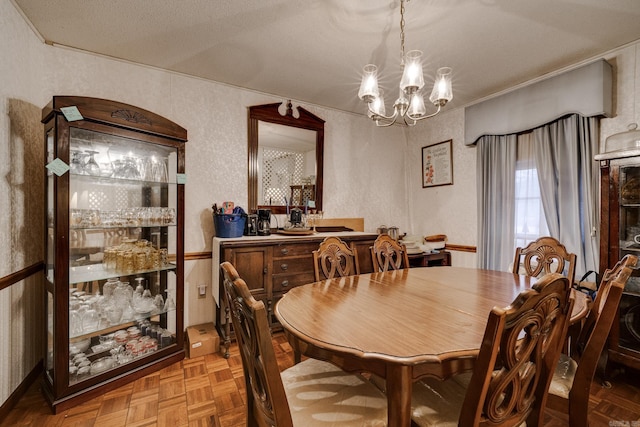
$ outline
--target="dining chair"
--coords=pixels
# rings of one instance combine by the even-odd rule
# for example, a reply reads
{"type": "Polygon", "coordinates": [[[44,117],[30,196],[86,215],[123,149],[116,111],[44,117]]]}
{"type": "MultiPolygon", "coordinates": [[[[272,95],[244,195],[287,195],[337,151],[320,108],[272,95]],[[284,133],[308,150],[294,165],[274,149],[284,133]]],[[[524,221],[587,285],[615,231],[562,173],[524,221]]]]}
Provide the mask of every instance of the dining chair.
{"type": "Polygon", "coordinates": [[[462,426],[518,426],[525,422],[528,427],[542,425],[544,409],[549,385],[556,365],[574,300],[568,278],[555,273],[541,277],[531,289],[521,292],[511,305],[504,308],[494,307],[489,314],[487,324],[473,371],[456,375],[444,380],[429,377],[414,384],[412,399],[412,419],[419,426],[457,425],[462,426]]]}
{"type": "Polygon", "coordinates": [[[360,274],[357,252],[354,243],[349,246],[340,238],[333,236],[325,238],[320,244],[318,249],[313,252],[315,280],[330,279],[338,276],[340,277],[360,274]]]}
{"type": "Polygon", "coordinates": [[[264,303],[254,299],[243,279],[238,277],[232,264],[225,262],[221,264],[224,278],[225,295],[231,307],[233,325],[242,360],[246,391],[247,426],[256,427],[274,426],[281,427],[300,426],[304,427],[363,426],[386,426],[387,416],[387,400],[382,392],[360,375],[347,373],[330,363],[310,358],[280,373],[273,346],[264,303]]]}
{"type": "Polygon", "coordinates": [[[549,390],[548,407],[568,414],[570,427],[588,427],[588,413],[590,388],[612,325],[617,317],[618,308],[624,287],[632,272],[631,266],[635,266],[638,257],[631,255],[627,255],[610,270],[605,271],[595,299],[588,313],[574,349],[570,356],[566,354],[561,354],[549,390]]]}
{"type": "Polygon", "coordinates": [[[565,246],[553,237],[545,236],[538,239],[530,243],[525,247],[516,249],[514,261],[512,267],[512,272],[518,274],[523,274],[534,277],[538,277],[542,274],[548,274],[553,272],[564,274],[573,286],[575,277],[576,255],[568,252],[565,246]]]}
{"type": "Polygon", "coordinates": [[[372,258],[372,262],[374,267],[374,271],[384,272],[390,270],[398,270],[410,267],[406,246],[398,242],[386,234],[381,234],[376,239],[370,249],[372,258]]]}

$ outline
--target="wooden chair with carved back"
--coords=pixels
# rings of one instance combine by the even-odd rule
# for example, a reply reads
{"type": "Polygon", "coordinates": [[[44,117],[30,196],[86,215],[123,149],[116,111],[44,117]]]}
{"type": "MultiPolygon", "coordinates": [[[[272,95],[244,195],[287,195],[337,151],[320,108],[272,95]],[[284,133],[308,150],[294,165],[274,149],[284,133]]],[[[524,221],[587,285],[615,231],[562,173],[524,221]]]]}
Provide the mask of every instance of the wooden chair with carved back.
{"type": "Polygon", "coordinates": [[[553,409],[569,414],[569,422],[571,427],[584,427],[588,426],[589,397],[591,385],[601,361],[601,357],[612,325],[617,317],[618,308],[624,287],[632,272],[631,267],[635,266],[638,259],[633,255],[627,255],[611,269],[604,272],[596,297],[589,310],[571,355],[562,354],[556,368],[549,391],[548,406],[553,409]]]}
{"type": "Polygon", "coordinates": [[[556,273],[564,274],[570,281],[572,286],[575,279],[576,255],[568,252],[565,246],[553,237],[545,236],[538,239],[530,243],[525,247],[516,249],[512,272],[534,277],[539,277],[543,274],[556,273]]]}
{"type": "Polygon", "coordinates": [[[542,425],[547,392],[560,352],[574,300],[568,279],[560,274],[551,274],[543,277],[535,283],[531,289],[521,292],[511,305],[504,308],[494,307],[489,314],[485,332],[473,371],[456,375],[443,381],[433,378],[426,378],[414,384],[412,403],[412,419],[418,426],[518,426],[525,422],[528,427],[542,425]]]}
{"type": "Polygon", "coordinates": [[[242,360],[246,389],[247,426],[256,427],[274,426],[278,427],[363,426],[385,426],[387,419],[387,400],[383,393],[361,376],[347,373],[330,363],[310,358],[280,373],[273,346],[264,303],[254,299],[243,279],[239,278],[235,269],[230,263],[225,262],[220,265],[224,276],[225,295],[231,308],[231,317],[242,360]]]}
{"type": "Polygon", "coordinates": [[[386,234],[381,234],[376,239],[370,248],[374,270],[382,272],[390,270],[397,270],[411,267],[410,266],[407,251],[405,245],[398,242],[386,234]]]}
{"type": "Polygon", "coordinates": [[[324,239],[320,244],[318,249],[313,252],[315,280],[318,281],[325,279],[355,275],[360,275],[357,252],[353,243],[349,246],[342,240],[335,236],[331,236],[324,239]]]}

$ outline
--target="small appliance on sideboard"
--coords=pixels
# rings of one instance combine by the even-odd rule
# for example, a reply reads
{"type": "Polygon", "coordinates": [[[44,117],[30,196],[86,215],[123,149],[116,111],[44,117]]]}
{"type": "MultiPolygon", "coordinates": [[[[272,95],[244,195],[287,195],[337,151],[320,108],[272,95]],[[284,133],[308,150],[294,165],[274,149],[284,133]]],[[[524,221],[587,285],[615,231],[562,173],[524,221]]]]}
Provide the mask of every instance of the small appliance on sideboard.
{"type": "Polygon", "coordinates": [[[258,225],[258,216],[255,214],[250,214],[247,216],[247,220],[245,226],[244,235],[253,236],[257,235],[258,225]]]}
{"type": "Polygon", "coordinates": [[[271,221],[271,209],[257,209],[257,235],[265,236],[270,235],[271,221]]]}

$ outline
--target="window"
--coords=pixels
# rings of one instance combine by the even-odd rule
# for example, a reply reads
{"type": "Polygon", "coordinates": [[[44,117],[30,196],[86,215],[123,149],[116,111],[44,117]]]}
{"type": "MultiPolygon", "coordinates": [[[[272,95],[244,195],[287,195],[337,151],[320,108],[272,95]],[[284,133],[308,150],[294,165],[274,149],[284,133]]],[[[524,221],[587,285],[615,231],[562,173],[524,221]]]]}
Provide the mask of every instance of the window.
{"type": "Polygon", "coordinates": [[[532,144],[533,138],[531,133],[529,133],[518,136],[518,142],[516,172],[515,181],[515,217],[514,250],[518,247],[523,247],[540,237],[549,234],[546,222],[541,198],[537,172],[532,150],[532,144]]]}

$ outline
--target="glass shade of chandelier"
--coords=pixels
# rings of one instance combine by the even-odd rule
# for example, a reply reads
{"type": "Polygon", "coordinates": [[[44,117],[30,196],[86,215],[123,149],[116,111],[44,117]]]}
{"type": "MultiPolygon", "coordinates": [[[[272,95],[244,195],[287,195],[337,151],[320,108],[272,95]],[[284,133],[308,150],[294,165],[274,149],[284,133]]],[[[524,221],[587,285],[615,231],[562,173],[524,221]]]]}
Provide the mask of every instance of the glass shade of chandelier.
{"type": "Polygon", "coordinates": [[[418,121],[435,116],[453,97],[451,75],[452,69],[448,67],[438,68],[433,88],[429,97],[429,102],[436,107],[436,111],[428,115],[422,91],[425,84],[422,66],[422,52],[418,50],[412,50],[404,54],[404,2],[409,0],[401,0],[400,12],[401,16],[400,25],[401,47],[401,64],[403,72],[399,85],[399,96],[393,105],[393,113],[387,117],[383,92],[378,85],[377,65],[369,64],[364,67],[362,79],[358,95],[361,100],[367,103],[369,117],[374,120],[377,126],[392,126],[398,119],[402,118],[405,125],[414,126],[418,121]]]}

